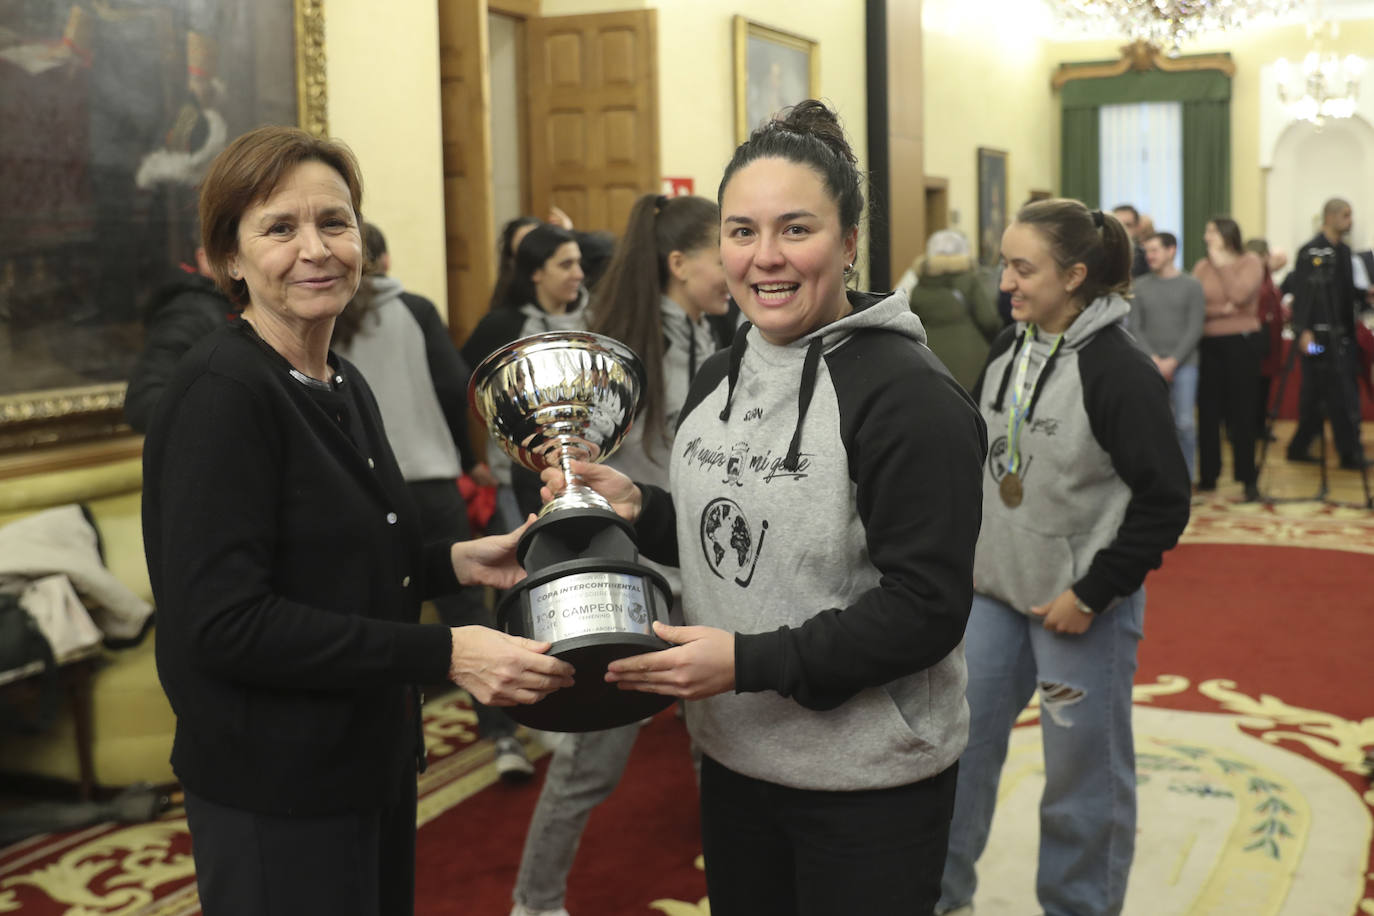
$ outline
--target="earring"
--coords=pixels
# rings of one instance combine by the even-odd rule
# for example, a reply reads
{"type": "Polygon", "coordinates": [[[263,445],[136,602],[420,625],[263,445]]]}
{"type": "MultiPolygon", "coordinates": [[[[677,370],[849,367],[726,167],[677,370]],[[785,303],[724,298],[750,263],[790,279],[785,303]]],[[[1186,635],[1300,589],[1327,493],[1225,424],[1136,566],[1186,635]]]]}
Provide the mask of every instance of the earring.
{"type": "Polygon", "coordinates": [[[228,272],[231,278],[236,280],[240,278],[239,271],[237,267],[231,267],[228,272]]]}
{"type": "Polygon", "coordinates": [[[843,267],[843,272],[846,276],[853,272],[854,266],[853,261],[843,267]]]}

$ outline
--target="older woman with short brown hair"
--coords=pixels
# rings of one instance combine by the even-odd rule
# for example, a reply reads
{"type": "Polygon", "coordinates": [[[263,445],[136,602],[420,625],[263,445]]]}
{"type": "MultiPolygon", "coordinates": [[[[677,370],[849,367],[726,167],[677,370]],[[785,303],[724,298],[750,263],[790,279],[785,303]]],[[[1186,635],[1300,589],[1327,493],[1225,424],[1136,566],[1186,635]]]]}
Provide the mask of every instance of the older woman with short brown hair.
{"type": "Polygon", "coordinates": [[[413,911],[416,764],[424,760],[419,685],[451,679],[491,706],[530,703],[571,682],[571,667],[546,655],[548,646],[482,628],[418,624],[421,600],[465,583],[509,587],[522,575],[513,556],[519,533],[458,543],[426,543],[371,392],[356,369],[328,349],[334,321],[356,291],[361,275],[361,177],[348,147],[292,128],[264,126],[237,139],[213,163],[202,188],[201,220],[204,243],[219,286],[244,307],[242,317],[199,343],[184,357],[156,410],[145,445],[143,524],[149,572],[158,608],[157,670],[178,719],[171,763],[184,788],[203,910],[215,914],[399,914],[413,911]]]}

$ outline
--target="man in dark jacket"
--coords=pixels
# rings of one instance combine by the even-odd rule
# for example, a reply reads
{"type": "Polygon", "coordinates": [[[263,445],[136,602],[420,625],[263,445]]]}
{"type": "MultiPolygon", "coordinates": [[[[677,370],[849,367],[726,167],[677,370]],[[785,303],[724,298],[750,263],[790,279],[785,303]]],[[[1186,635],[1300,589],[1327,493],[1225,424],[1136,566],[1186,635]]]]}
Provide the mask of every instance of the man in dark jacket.
{"type": "Polygon", "coordinates": [[[196,247],[197,266],[178,264],[174,275],[152,295],[142,312],[145,329],[144,346],[131,373],[124,402],[125,419],[136,432],[145,432],[158,401],[179,359],[199,340],[238,315],[236,308],[214,285],[202,248],[196,247]]]}
{"type": "Polygon", "coordinates": [[[1302,383],[1299,402],[1299,423],[1287,450],[1288,461],[1315,461],[1309,451],[1312,442],[1321,432],[1324,417],[1330,419],[1342,468],[1359,469],[1365,465],[1359,432],[1360,415],[1354,321],[1356,312],[1366,307],[1364,291],[1354,285],[1351,248],[1343,241],[1352,224],[1352,208],[1346,200],[1332,197],[1324,206],[1322,231],[1298,250],[1293,271],[1285,278],[1281,291],[1294,296],[1292,323],[1302,361],[1302,383]]]}

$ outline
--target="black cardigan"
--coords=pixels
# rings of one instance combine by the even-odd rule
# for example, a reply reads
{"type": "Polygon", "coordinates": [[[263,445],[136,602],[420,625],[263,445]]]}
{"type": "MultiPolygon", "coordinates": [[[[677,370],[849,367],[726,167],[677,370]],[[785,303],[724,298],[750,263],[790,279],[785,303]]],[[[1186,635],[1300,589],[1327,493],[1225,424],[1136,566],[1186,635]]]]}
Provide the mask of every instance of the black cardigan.
{"type": "Polygon", "coordinates": [[[457,586],[447,543],[423,545],[417,515],[386,439],[374,398],[357,369],[330,354],[340,383],[335,391],[314,391],[289,375],[289,363],[260,340],[247,322],[237,321],[198,343],[181,362],[154,415],[144,449],[143,531],[157,613],[156,659],[160,678],[177,717],[172,764],[187,791],[224,805],[273,814],[318,814],[375,809],[392,798],[421,752],[414,684],[444,681],[450,666],[451,640],[447,627],[417,625],[422,599],[457,586]]]}

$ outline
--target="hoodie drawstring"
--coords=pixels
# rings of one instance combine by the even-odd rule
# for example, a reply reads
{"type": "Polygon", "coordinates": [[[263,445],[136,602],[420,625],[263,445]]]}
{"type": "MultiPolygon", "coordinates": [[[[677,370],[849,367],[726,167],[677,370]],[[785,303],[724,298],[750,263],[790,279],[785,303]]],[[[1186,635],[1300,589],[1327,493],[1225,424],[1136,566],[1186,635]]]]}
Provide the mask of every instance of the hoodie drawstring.
{"type": "Polygon", "coordinates": [[[804,362],[798,397],[798,416],[793,436],[782,466],[790,472],[797,472],[799,465],[802,428],[812,399],[823,348],[822,337],[816,336],[809,344],[804,362]]]}
{"type": "Polygon", "coordinates": [[[748,332],[751,327],[750,323],[744,321],[737,330],[731,346],[730,359],[728,375],[727,400],[719,416],[720,421],[725,422],[729,420],[731,407],[744,352],[747,347],[747,340],[748,332]]]}
{"type": "Polygon", "coordinates": [[[689,366],[688,381],[691,382],[695,375],[697,370],[697,366],[698,352],[695,326],[690,316],[686,317],[687,325],[687,334],[689,342],[689,366]]]}

